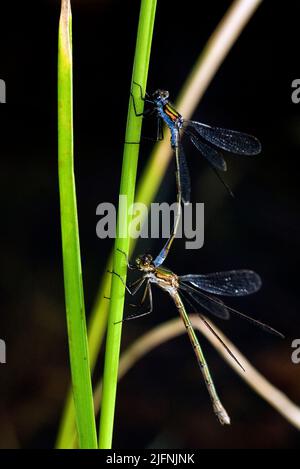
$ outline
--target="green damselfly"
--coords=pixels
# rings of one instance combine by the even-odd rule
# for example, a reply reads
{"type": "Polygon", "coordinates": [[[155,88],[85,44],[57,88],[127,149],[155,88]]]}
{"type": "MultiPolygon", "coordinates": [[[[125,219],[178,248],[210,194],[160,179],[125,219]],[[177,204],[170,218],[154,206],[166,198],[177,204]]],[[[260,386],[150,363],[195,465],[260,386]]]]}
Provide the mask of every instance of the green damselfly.
{"type": "MultiPolygon", "coordinates": [[[[150,254],[144,254],[137,257],[134,264],[127,262],[128,268],[142,272],[142,276],[125,288],[133,296],[145,285],[138,312],[125,318],[124,320],[132,319],[150,314],[153,309],[152,292],[151,285],[155,284],[170,295],[175,304],[186,329],[193,348],[212,402],[214,411],[221,424],[230,424],[230,419],[217,393],[199,342],[188,315],[184,304],[185,300],[190,306],[197,305],[217,317],[227,320],[233,314],[243,318],[273,334],[283,337],[281,333],[271,327],[240,312],[225,304],[213,295],[233,297],[249,295],[259,290],[261,286],[260,276],[252,270],[234,270],[223,272],[217,272],[204,275],[197,275],[191,274],[180,276],[161,266],[158,260],[159,255],[155,260],[150,254]],[[142,312],[142,309],[148,297],[148,304],[146,310],[142,312]]],[[[200,318],[209,329],[215,335],[235,361],[244,369],[236,358],[207,321],[203,315],[199,313],[200,318]]]]}

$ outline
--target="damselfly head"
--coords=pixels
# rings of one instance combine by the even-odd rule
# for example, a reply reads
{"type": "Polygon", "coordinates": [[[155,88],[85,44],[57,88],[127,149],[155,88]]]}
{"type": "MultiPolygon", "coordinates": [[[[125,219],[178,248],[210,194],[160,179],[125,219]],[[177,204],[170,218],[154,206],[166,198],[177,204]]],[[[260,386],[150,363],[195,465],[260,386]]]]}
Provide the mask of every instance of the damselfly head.
{"type": "Polygon", "coordinates": [[[153,100],[164,103],[168,100],[169,96],[169,92],[165,90],[164,90],[159,89],[155,91],[152,96],[153,100]]]}
{"type": "Polygon", "coordinates": [[[145,254],[138,256],[135,261],[136,267],[141,270],[142,270],[151,266],[153,261],[153,257],[149,254],[145,254]]]}

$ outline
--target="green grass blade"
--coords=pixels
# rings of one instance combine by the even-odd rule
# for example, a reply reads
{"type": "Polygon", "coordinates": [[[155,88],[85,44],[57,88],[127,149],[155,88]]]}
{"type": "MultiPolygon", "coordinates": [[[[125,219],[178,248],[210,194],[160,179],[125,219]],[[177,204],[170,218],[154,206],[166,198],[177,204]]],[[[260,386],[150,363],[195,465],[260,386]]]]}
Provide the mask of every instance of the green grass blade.
{"type": "Polygon", "coordinates": [[[59,27],[58,60],[58,154],[60,205],[65,295],[69,345],[73,392],[76,414],[76,419],[80,448],[97,448],[97,441],[92,394],[91,378],[89,362],[82,279],[77,213],[74,172],[73,167],[73,112],[72,107],[73,103],[72,88],[72,51],[71,8],[69,0],[62,0],[59,27]]]}
{"type": "MultiPolygon", "coordinates": [[[[124,285],[117,276],[113,275],[112,279],[110,307],[108,321],[103,384],[103,395],[101,411],[99,444],[99,448],[111,448],[115,406],[119,359],[122,324],[123,310],[125,289],[124,285]]],[[[132,80],[141,85],[144,91],[146,87],[156,7],[156,0],[142,0],[140,12],[136,45],[133,69],[132,80]]],[[[139,145],[125,143],[124,148],[120,190],[120,196],[127,196],[127,208],[134,202],[137,164],[138,159],[139,145]]],[[[128,228],[131,218],[127,209],[123,209],[120,202],[118,213],[117,234],[115,244],[113,264],[113,270],[122,276],[125,283],[127,267],[124,256],[118,249],[128,254],[129,248],[129,241],[128,228]],[[121,238],[121,230],[125,235],[121,238]]],[[[131,97],[129,103],[125,142],[140,142],[142,119],[135,115],[131,97]]],[[[136,100],[140,105],[139,111],[143,111],[143,103],[140,98],[140,89],[133,85],[132,89],[136,100]]]]}

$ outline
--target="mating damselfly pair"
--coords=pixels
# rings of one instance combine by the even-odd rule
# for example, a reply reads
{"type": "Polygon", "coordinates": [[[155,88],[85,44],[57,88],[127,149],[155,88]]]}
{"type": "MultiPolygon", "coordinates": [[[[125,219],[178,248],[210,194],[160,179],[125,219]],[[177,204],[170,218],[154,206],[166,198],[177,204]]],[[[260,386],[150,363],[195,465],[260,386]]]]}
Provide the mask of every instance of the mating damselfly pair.
{"type": "MultiPolygon", "coordinates": [[[[257,292],[261,286],[260,276],[252,270],[245,269],[205,274],[190,274],[179,276],[166,268],[162,265],[166,258],[175,236],[180,214],[179,209],[171,235],[158,255],[154,259],[150,253],[138,256],[133,264],[129,263],[124,253],[129,269],[138,271],[143,275],[132,283],[126,286],[127,291],[132,295],[136,294],[144,287],[143,295],[135,313],[124,318],[124,321],[150,314],[153,310],[152,285],[156,285],[169,294],[173,300],[186,329],[193,348],[212,402],[214,411],[221,424],[230,424],[230,419],[218,396],[198,339],[185,308],[185,303],[194,309],[200,307],[199,316],[203,322],[222,344],[234,360],[243,368],[241,364],[214,330],[203,314],[207,312],[219,318],[228,319],[231,314],[239,316],[273,334],[283,337],[281,333],[269,326],[225,304],[218,296],[235,297],[248,295],[257,292]]],[[[196,147],[208,161],[215,171],[226,171],[226,163],[219,149],[231,152],[240,155],[257,155],[261,149],[260,142],[253,136],[239,132],[210,126],[193,121],[185,121],[182,117],[168,101],[169,95],[167,91],[158,90],[151,95],[142,96],[142,91],[140,87],[141,98],[150,105],[149,109],[142,113],[137,112],[135,101],[133,100],[136,115],[142,116],[152,114],[158,119],[158,139],[162,138],[162,121],[169,127],[171,134],[171,144],[176,156],[177,201],[180,208],[181,202],[188,203],[190,199],[190,178],[181,141],[181,132],[185,133],[196,147]]],[[[118,273],[112,272],[115,274],[122,279],[118,273]]]]}

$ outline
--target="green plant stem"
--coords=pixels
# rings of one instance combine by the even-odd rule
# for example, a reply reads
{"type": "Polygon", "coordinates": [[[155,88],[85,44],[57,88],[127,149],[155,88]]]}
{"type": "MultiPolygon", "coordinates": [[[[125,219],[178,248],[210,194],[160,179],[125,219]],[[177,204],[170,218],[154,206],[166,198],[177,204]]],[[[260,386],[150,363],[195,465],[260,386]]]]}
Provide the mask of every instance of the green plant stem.
{"type": "Polygon", "coordinates": [[[68,330],[69,347],[73,393],[80,448],[97,448],[97,439],[93,404],[91,379],[89,362],[82,279],[75,186],[73,163],[73,112],[72,107],[73,103],[72,88],[72,33],[71,8],[69,0],[62,0],[59,27],[58,60],[58,157],[61,227],[66,311],[68,330]]]}
{"type": "MultiPolygon", "coordinates": [[[[108,296],[111,288],[111,275],[103,275],[95,303],[100,306],[96,310],[102,312],[102,314],[93,314],[90,321],[88,329],[90,366],[92,371],[94,369],[98,352],[103,340],[106,329],[109,303],[107,299],[103,295],[108,296]]],[[[69,390],[66,400],[61,422],[58,433],[55,447],[58,449],[69,449],[74,447],[73,443],[76,439],[74,424],[75,412],[72,393],[69,390]]],[[[105,269],[112,270],[112,255],[110,255],[108,262],[105,269]]]]}
{"type": "MultiPolygon", "coordinates": [[[[119,202],[117,229],[113,262],[113,271],[122,276],[123,282],[114,274],[112,278],[110,307],[108,321],[103,384],[103,395],[100,422],[99,447],[109,449],[112,443],[113,428],[117,383],[122,323],[125,288],[127,266],[125,257],[119,250],[128,255],[129,247],[129,235],[128,228],[132,217],[128,212],[127,208],[123,208],[119,202]]],[[[140,113],[143,109],[143,103],[140,97],[140,90],[133,82],[139,83],[144,91],[146,87],[156,7],[156,0],[142,0],[140,12],[134,61],[132,78],[132,90],[135,99],[140,105],[140,113]]],[[[120,196],[126,196],[127,207],[131,206],[134,201],[139,145],[125,143],[124,147],[120,191],[120,196]]],[[[132,99],[130,96],[125,138],[125,142],[140,142],[142,119],[135,115],[132,99]]]]}

